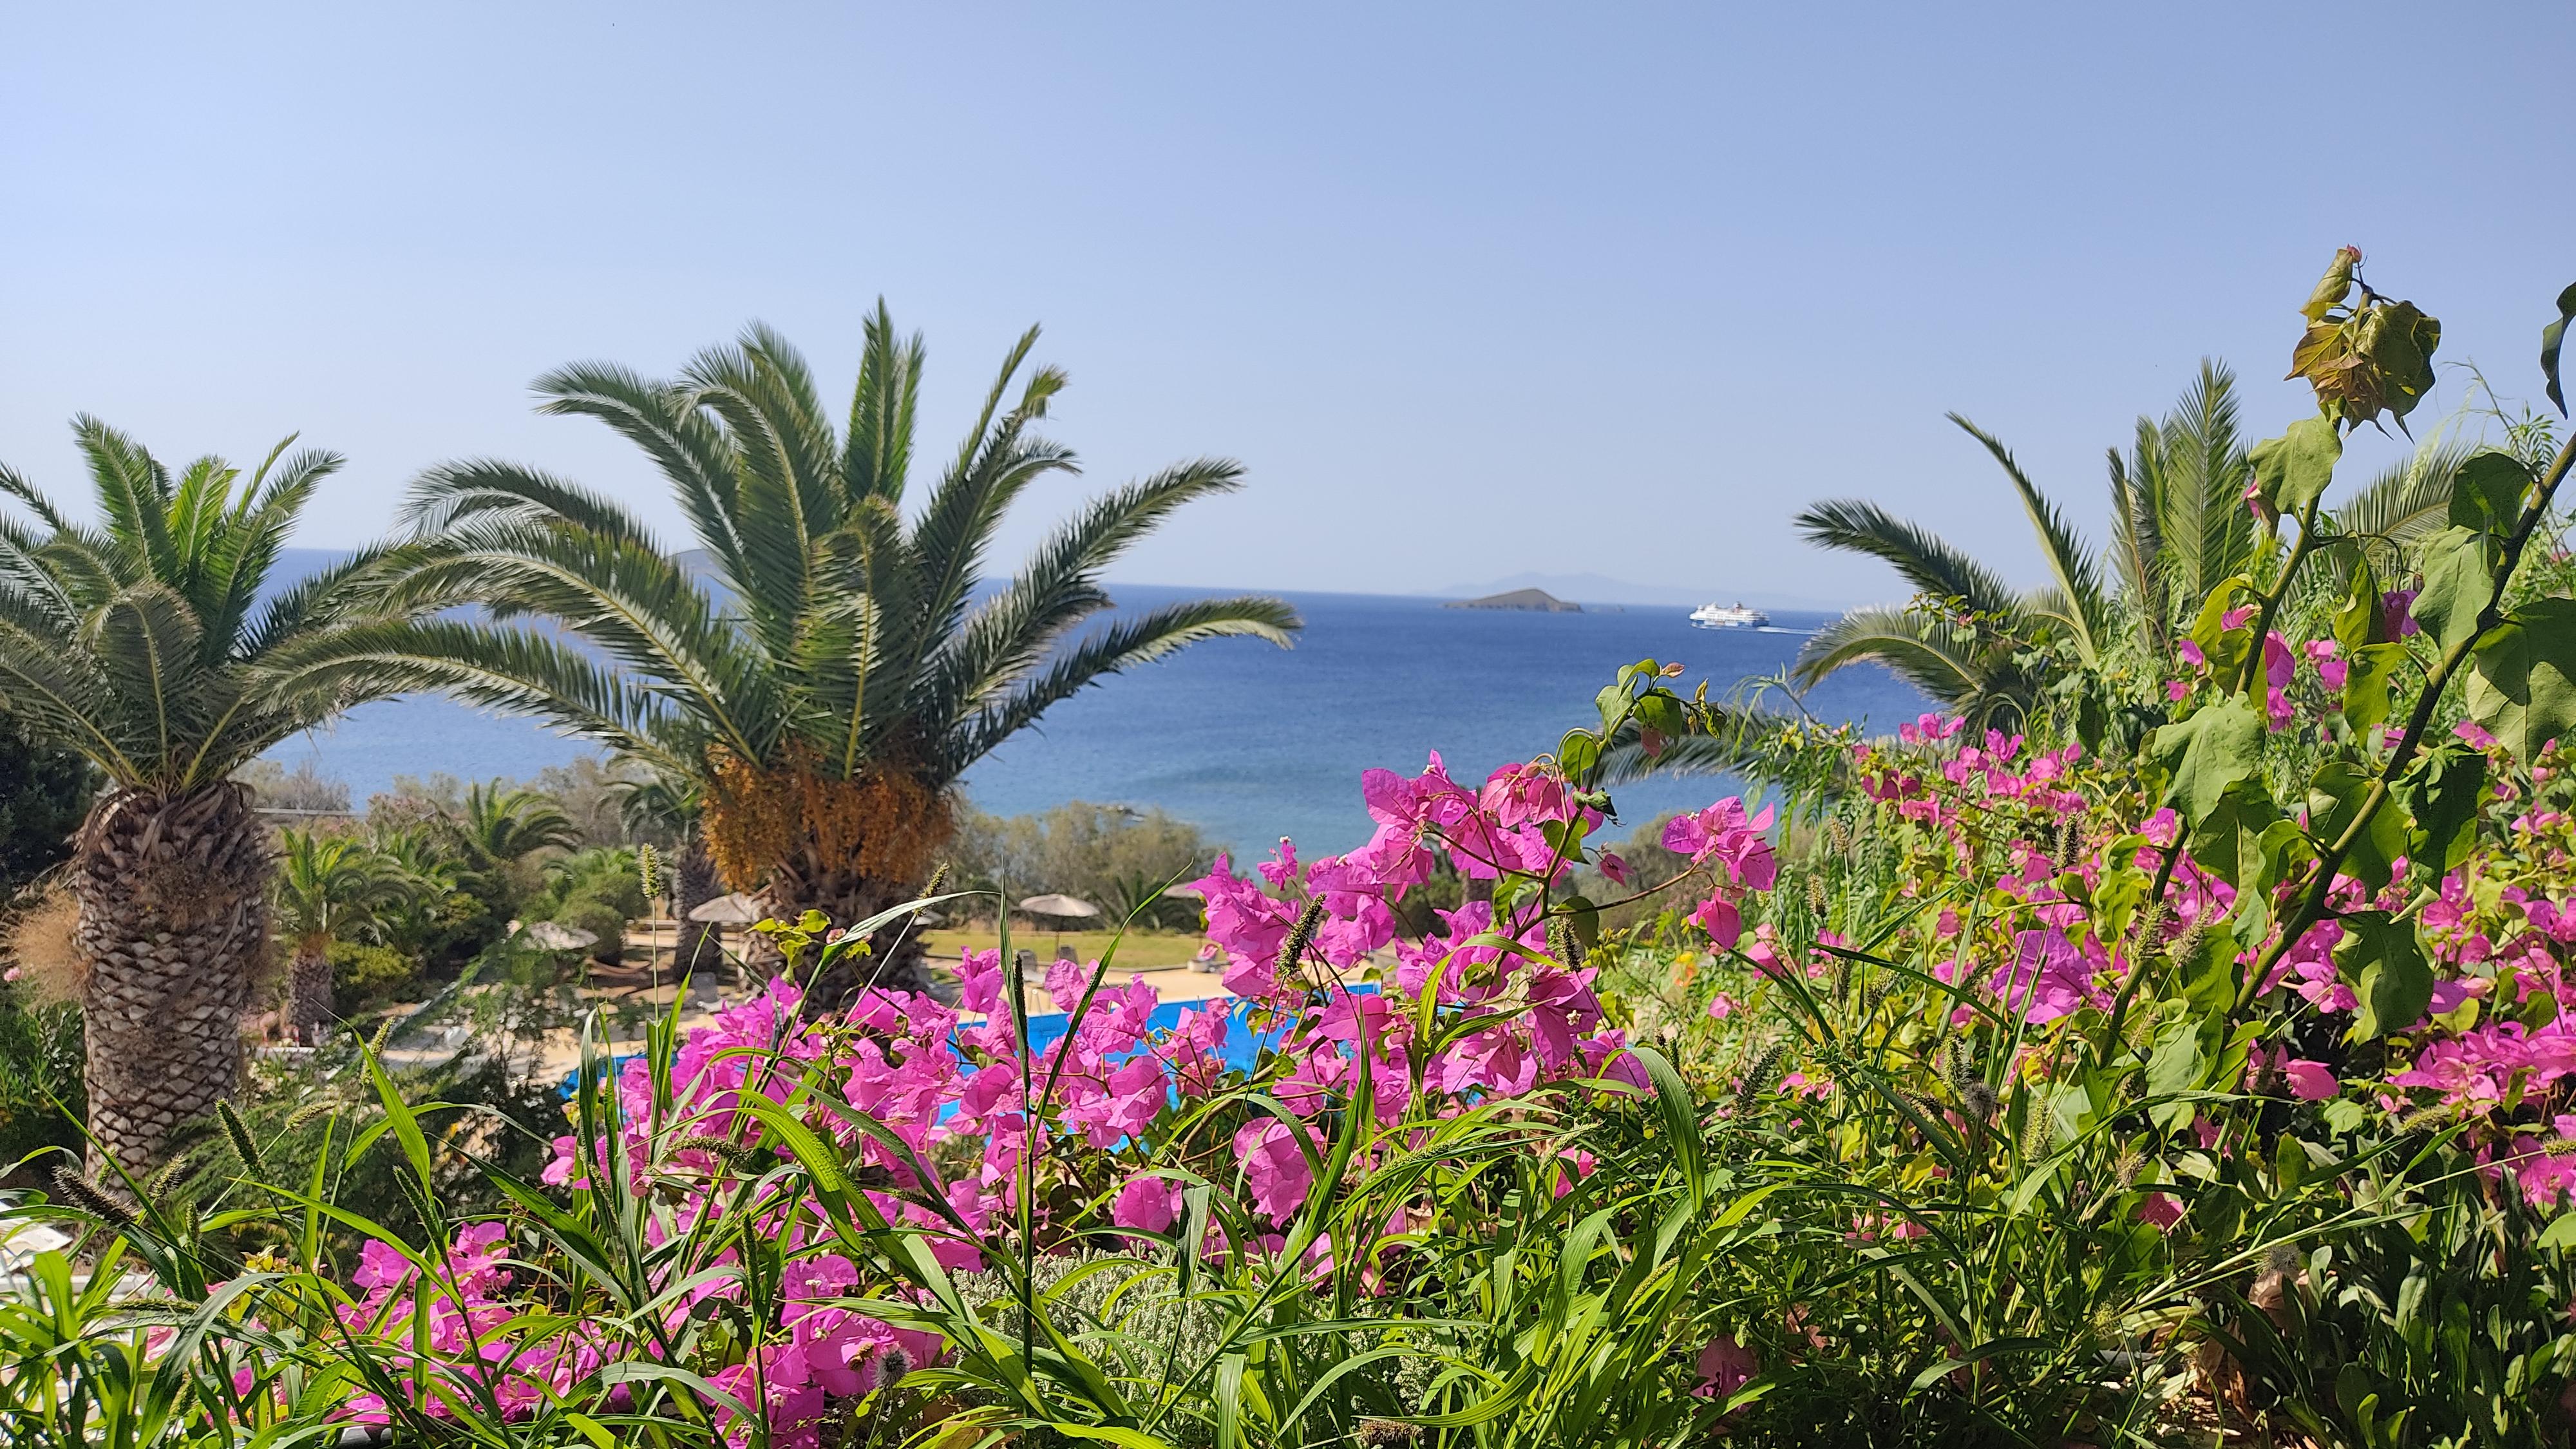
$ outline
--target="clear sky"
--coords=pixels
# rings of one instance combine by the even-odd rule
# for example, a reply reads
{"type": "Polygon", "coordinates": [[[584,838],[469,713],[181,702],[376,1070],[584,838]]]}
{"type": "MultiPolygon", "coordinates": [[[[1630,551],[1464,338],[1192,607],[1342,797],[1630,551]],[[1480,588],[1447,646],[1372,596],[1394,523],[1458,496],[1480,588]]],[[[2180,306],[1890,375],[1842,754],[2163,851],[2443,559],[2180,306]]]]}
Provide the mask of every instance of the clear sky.
{"type": "Polygon", "coordinates": [[[477,5],[0,7],[0,456],[60,491],[77,485],[65,420],[94,410],[167,455],[255,455],[290,429],[353,460],[298,542],[347,546],[381,528],[411,473],[451,455],[515,456],[617,491],[677,526],[640,459],[593,425],[530,415],[525,384],[552,365],[603,357],[659,374],[758,317],[797,338],[839,394],[877,296],[930,339],[926,426],[943,453],[1008,342],[1031,321],[1074,380],[1052,426],[1090,471],[1033,499],[1010,541],[1022,545],[1081,492],[1199,452],[1243,458],[1252,487],[1190,511],[1132,555],[1125,577],[1168,583],[1403,592],[1533,570],[1845,601],[1902,594],[1882,569],[1805,549],[1786,520],[1813,497],[1873,495],[2034,579],[2038,563],[1990,461],[1941,419],[1953,407],[2005,435],[2035,474],[2098,528],[2104,449],[2173,397],[2204,353],[2236,362],[2263,432],[2308,406],[2284,371],[2298,303],[2336,244],[2364,246],[2373,282],[2444,320],[2444,359],[2475,358],[2506,392],[2537,397],[2536,329],[2576,266],[2567,166],[2575,28],[2566,5],[1539,6],[1535,5],[477,5]]]}

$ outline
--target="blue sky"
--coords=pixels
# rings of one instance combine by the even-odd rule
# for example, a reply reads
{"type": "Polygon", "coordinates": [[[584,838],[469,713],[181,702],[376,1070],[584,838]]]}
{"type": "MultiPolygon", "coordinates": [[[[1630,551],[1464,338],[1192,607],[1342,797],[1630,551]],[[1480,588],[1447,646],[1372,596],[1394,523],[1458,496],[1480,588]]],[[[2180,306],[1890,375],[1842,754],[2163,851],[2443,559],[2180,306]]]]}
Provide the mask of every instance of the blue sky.
{"type": "MultiPolygon", "coordinates": [[[[1033,499],[1009,541],[1022,546],[1084,491],[1199,452],[1242,457],[1253,486],[1188,513],[1130,556],[1125,577],[1175,584],[1406,591],[1536,570],[1737,594],[1859,600],[1901,593],[1881,569],[1806,550],[1786,520],[1813,497],[1876,496],[2035,580],[2038,563],[1990,461],[1941,417],[1955,407],[2002,434],[2087,524],[2099,524],[2103,449],[2173,397],[2204,353],[2235,361],[2264,432],[2308,406],[2284,370],[2298,303],[2336,244],[2363,245],[2372,281],[2443,318],[2446,360],[2476,359],[2508,394],[2536,397],[2535,333],[2576,266],[2564,172],[2572,30],[2564,6],[862,6],[450,5],[9,6],[0,30],[0,457],[60,490],[76,483],[64,421],[87,408],[171,455],[255,455],[289,429],[353,458],[299,542],[346,546],[381,528],[414,470],[451,455],[515,456],[614,490],[675,524],[640,460],[592,426],[530,415],[525,383],[549,366],[595,356],[662,373],[757,316],[797,338],[838,393],[877,295],[930,340],[927,428],[944,450],[1010,339],[1033,320],[1074,382],[1052,426],[1090,471],[1033,499]]],[[[2394,452],[2358,444],[2352,473],[2394,452]]]]}

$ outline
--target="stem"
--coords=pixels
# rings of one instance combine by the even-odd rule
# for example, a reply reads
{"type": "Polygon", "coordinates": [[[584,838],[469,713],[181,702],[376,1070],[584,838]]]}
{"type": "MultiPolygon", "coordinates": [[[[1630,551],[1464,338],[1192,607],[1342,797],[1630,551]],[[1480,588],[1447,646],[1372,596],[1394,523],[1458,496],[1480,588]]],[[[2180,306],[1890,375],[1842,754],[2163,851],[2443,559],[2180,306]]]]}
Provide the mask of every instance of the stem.
{"type": "Polygon", "coordinates": [[[2576,460],[2576,435],[2563,445],[2507,543],[2487,601],[2470,632],[2446,650],[2429,673],[2404,732],[2379,776],[2374,780],[2350,823],[2318,860],[2297,907],[2247,983],[2239,1004],[2250,999],[2308,928],[2321,918],[2337,868],[2367,831],[2376,814],[2392,794],[2394,781],[2412,764],[2442,696],[2474,650],[2476,642],[2500,622],[2503,598],[2528,542],[2545,517],[2555,493],[2576,460]]]}
{"type": "MultiPolygon", "coordinates": [[[[2270,629],[2297,573],[2312,550],[2316,539],[2315,520],[2322,498],[2313,500],[2298,514],[2299,536],[2272,590],[2264,594],[2253,627],[2253,642],[2233,692],[2249,693],[2261,676],[2270,629]]],[[[2178,819],[2175,842],[2164,851],[2148,900],[2163,902],[2189,832],[2178,819]]]]}
{"type": "Polygon", "coordinates": [[[2265,653],[2271,625],[2298,571],[2313,548],[2316,537],[2315,519],[2322,497],[2312,500],[2298,516],[2300,536],[2284,565],[2273,589],[2264,596],[2253,626],[2253,642],[2238,682],[2237,693],[2249,693],[2262,675],[2265,653]]]}

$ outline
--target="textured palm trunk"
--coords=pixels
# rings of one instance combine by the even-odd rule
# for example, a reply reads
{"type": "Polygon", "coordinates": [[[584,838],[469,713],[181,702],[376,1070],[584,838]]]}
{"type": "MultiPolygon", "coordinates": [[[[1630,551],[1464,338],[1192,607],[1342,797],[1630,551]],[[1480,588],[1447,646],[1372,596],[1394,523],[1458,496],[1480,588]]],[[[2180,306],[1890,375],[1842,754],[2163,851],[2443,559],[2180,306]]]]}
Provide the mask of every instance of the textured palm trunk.
{"type": "Polygon", "coordinates": [[[137,1174],[164,1160],[176,1130],[233,1091],[242,1069],[241,1020],[256,967],[267,947],[270,846],[245,789],[228,782],[166,798],[119,789],[94,807],[79,839],[75,883],[79,904],[78,945],[88,971],[84,999],[93,1170],[104,1171],[103,1153],[137,1174]]]}
{"type": "MultiPolygon", "coordinates": [[[[917,921],[905,920],[881,930],[871,941],[870,954],[846,953],[806,983],[805,1013],[810,1019],[839,1009],[861,989],[871,986],[935,996],[941,994],[930,972],[917,921]]],[[[871,880],[846,871],[816,868],[811,861],[798,863],[808,869],[783,869],[760,897],[766,914],[777,919],[794,919],[808,910],[819,910],[836,928],[851,925],[918,895],[918,884],[871,880]]]]}
{"type": "Polygon", "coordinates": [[[300,939],[290,962],[287,1018],[291,1037],[300,1044],[318,1046],[325,1031],[337,1018],[332,967],[329,957],[330,939],[327,935],[300,939]]]}
{"type": "Polygon", "coordinates": [[[702,968],[716,968],[723,961],[718,925],[690,920],[691,912],[722,894],[702,833],[693,822],[686,830],[674,866],[676,911],[679,916],[676,951],[677,971],[684,976],[702,968]]]}

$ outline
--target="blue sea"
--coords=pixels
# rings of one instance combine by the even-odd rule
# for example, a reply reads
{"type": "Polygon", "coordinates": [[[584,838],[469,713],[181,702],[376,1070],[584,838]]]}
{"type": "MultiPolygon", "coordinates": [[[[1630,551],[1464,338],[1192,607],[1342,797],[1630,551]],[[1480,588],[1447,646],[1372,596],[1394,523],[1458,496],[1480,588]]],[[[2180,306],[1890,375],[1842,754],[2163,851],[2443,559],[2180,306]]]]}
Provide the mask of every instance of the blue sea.
{"type": "MultiPolygon", "coordinates": [[[[1780,673],[1825,614],[1777,613],[1774,631],[1697,630],[1683,608],[1631,606],[1555,614],[1452,609],[1419,597],[1292,592],[1306,627],[1291,651],[1244,638],[1209,641],[1068,699],[972,770],[964,783],[974,805],[998,813],[1032,812],[1074,800],[1166,810],[1238,849],[1264,855],[1284,835],[1310,855],[1350,848],[1371,830],[1359,794],[1360,771],[1375,766],[1416,773],[1435,749],[1462,781],[1550,749],[1567,728],[1597,720],[1591,701],[1621,666],[1648,658],[1684,664],[1684,693],[1706,678],[1711,699],[1723,698],[1745,680],[1780,673]]],[[[524,778],[593,750],[586,742],[438,698],[410,697],[361,706],[326,731],[289,740],[270,753],[290,769],[308,758],[363,800],[401,775],[524,778]]],[[[1926,707],[1910,686],[1874,666],[1843,671],[1807,696],[1806,707],[1827,721],[1860,720],[1886,731],[1926,707]]],[[[1614,793],[1621,820],[1640,823],[1668,810],[1698,807],[1734,789],[1732,782],[1703,777],[1634,784],[1614,793]]],[[[1142,609],[1215,591],[1131,585],[1111,589],[1122,609],[1142,609]]]]}

